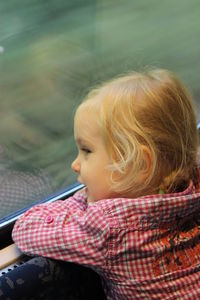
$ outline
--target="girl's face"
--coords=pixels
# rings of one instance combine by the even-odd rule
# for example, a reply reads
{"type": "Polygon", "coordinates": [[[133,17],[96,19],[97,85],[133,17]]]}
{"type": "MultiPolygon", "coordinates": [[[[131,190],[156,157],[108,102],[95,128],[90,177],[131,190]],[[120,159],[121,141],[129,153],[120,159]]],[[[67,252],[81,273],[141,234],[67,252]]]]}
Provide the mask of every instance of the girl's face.
{"type": "Polygon", "coordinates": [[[101,135],[99,127],[97,123],[98,115],[96,112],[90,111],[83,107],[79,108],[76,114],[74,124],[74,133],[75,139],[78,149],[78,155],[72,164],[72,168],[78,175],[78,181],[86,186],[86,191],[88,198],[88,202],[93,202],[97,201],[101,199],[109,198],[113,198],[114,194],[111,190],[111,172],[107,168],[108,165],[111,164],[111,160],[108,155],[105,146],[103,139],[101,135]]]}

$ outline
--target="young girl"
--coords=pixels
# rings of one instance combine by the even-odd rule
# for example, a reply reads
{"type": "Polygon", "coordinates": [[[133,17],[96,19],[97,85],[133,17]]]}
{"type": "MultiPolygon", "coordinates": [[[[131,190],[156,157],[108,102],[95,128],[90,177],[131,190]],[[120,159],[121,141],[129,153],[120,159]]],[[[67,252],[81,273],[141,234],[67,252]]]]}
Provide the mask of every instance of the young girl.
{"type": "Polygon", "coordinates": [[[39,255],[89,266],[101,275],[107,299],[200,299],[200,202],[199,173],[197,167],[197,156],[198,138],[195,115],[189,94],[181,82],[171,73],[165,70],[152,70],[144,73],[134,73],[111,81],[90,93],[85,101],[79,106],[75,115],[74,134],[78,149],[78,155],[72,164],[72,169],[78,174],[78,181],[84,184],[85,188],[64,201],[36,206],[27,211],[16,223],[13,232],[13,239],[18,247],[27,254],[39,255]]]}

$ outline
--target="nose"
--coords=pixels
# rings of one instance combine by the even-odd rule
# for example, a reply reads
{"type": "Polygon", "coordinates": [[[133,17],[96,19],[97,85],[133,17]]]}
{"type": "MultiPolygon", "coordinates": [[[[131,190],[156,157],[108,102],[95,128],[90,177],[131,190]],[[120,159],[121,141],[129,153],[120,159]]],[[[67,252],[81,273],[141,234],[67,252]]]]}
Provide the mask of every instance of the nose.
{"type": "Polygon", "coordinates": [[[80,173],[80,163],[78,157],[72,162],[71,166],[72,170],[77,173],[80,173]]]}

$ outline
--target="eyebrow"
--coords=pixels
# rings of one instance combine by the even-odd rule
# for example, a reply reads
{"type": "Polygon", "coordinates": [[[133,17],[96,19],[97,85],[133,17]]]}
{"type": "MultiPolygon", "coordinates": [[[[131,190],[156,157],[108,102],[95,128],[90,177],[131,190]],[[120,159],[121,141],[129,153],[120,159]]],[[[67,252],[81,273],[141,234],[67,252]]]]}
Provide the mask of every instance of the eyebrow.
{"type": "Polygon", "coordinates": [[[85,139],[81,138],[79,138],[75,139],[75,140],[78,145],[82,145],[90,143],[88,144],[92,143],[91,142],[85,139]]]}

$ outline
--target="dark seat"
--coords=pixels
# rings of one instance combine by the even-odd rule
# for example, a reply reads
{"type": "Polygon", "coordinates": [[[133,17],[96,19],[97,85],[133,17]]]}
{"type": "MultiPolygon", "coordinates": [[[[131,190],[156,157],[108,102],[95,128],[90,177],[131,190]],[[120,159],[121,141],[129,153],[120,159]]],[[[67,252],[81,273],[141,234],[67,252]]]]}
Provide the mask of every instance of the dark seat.
{"type": "Polygon", "coordinates": [[[58,261],[41,257],[33,257],[35,258],[30,258],[24,263],[8,272],[0,277],[0,300],[7,300],[17,299],[28,300],[45,299],[60,300],[65,299],[70,300],[86,300],[90,299],[97,300],[101,300],[106,299],[101,284],[100,278],[93,270],[71,263],[58,261]]]}

